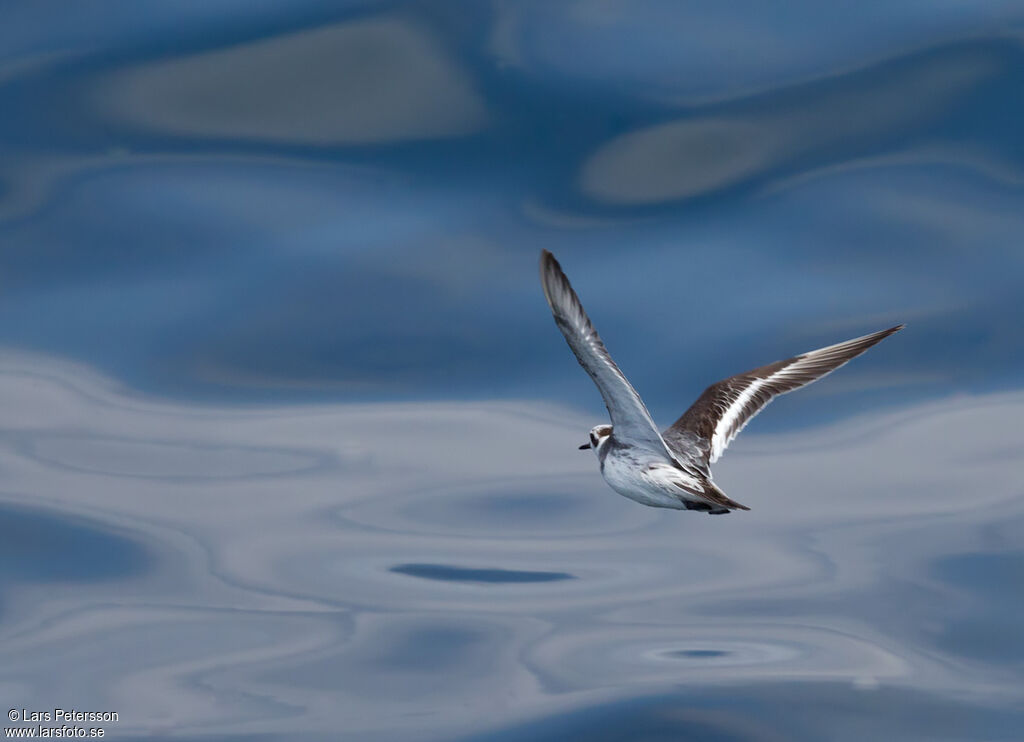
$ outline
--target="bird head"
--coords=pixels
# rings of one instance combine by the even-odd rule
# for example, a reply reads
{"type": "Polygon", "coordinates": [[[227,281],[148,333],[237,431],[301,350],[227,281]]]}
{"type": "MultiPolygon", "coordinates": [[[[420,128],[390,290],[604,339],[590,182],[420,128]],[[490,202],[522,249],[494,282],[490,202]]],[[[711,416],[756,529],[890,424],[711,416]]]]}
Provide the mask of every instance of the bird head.
{"type": "Polygon", "coordinates": [[[592,449],[597,453],[602,445],[608,440],[612,432],[612,425],[597,425],[589,432],[590,442],[580,446],[580,450],[592,449]]]}

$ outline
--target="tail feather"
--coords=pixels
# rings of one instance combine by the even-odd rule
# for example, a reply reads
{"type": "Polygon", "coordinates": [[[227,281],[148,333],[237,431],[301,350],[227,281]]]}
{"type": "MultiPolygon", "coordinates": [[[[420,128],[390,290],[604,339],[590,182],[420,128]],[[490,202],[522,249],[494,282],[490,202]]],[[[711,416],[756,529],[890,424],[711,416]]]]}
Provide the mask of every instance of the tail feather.
{"type": "Polygon", "coordinates": [[[686,509],[706,512],[710,515],[723,514],[736,510],[750,510],[750,508],[730,498],[710,480],[704,480],[702,484],[703,491],[698,494],[688,491],[691,497],[696,496],[702,499],[698,501],[690,499],[685,500],[686,509]]]}
{"type": "MultiPolygon", "coordinates": [[[[730,498],[712,482],[709,480],[704,483],[705,490],[702,496],[714,504],[726,509],[726,513],[730,510],[740,510],[749,511],[750,508],[730,498]]],[[[718,514],[722,510],[711,510],[708,514],[718,514]]]]}

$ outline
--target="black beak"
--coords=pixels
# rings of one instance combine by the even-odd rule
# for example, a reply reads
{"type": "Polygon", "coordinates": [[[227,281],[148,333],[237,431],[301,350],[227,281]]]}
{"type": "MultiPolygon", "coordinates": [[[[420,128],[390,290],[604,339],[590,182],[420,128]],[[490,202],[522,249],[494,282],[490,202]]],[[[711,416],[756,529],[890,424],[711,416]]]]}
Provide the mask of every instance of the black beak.
{"type": "Polygon", "coordinates": [[[583,445],[579,446],[579,450],[583,450],[590,449],[592,444],[588,443],[583,445]]]}

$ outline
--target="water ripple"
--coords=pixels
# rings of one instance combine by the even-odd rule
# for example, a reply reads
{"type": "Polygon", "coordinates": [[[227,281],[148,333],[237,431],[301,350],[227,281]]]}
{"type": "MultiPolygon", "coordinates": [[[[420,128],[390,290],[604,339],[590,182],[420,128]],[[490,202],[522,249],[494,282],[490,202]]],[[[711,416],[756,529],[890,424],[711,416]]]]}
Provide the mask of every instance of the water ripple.
{"type": "Polygon", "coordinates": [[[511,584],[549,582],[574,579],[574,576],[567,573],[502,569],[494,568],[474,568],[434,564],[401,564],[391,568],[391,572],[429,580],[494,584],[511,584]]]}

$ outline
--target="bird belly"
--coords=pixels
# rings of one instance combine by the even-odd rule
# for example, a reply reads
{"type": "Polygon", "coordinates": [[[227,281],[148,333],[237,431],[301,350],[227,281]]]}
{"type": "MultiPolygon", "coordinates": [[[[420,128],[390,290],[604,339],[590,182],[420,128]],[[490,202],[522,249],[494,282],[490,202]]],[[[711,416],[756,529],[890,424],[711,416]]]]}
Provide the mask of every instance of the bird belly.
{"type": "Polygon", "coordinates": [[[651,477],[647,474],[653,468],[663,467],[670,468],[667,464],[655,460],[647,461],[631,455],[617,455],[613,453],[606,457],[601,473],[610,487],[620,495],[647,506],[677,509],[687,509],[683,499],[685,493],[667,482],[651,477]]]}

